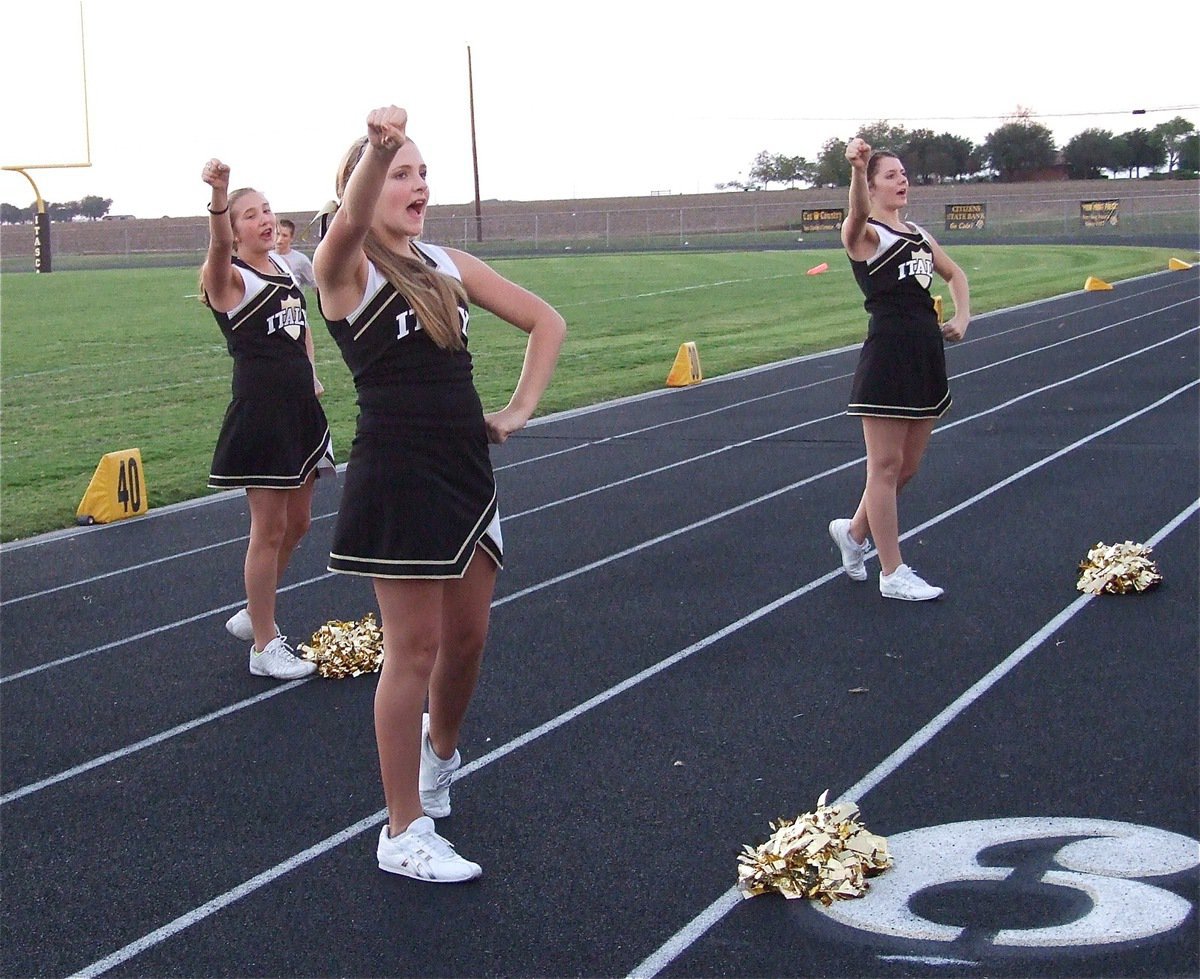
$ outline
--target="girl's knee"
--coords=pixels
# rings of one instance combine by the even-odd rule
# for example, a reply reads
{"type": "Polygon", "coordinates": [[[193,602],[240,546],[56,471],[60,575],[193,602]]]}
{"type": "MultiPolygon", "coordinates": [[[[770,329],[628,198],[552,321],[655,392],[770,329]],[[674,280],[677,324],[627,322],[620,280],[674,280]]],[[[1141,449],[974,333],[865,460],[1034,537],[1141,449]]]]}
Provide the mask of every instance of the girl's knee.
{"type": "Polygon", "coordinates": [[[252,522],[250,537],[251,545],[277,552],[287,538],[287,524],[281,520],[258,519],[252,522]]]}
{"type": "Polygon", "coordinates": [[[437,636],[408,636],[401,642],[384,642],[384,666],[391,674],[404,673],[426,680],[431,675],[438,656],[440,642],[437,636]]]}
{"type": "Polygon", "coordinates": [[[289,516],[285,540],[293,549],[306,536],[311,527],[311,514],[304,513],[289,516]]]}
{"type": "Polygon", "coordinates": [[[868,478],[872,480],[900,485],[903,475],[902,457],[898,455],[869,460],[867,472],[868,478]]]}
{"type": "Polygon", "coordinates": [[[910,468],[906,467],[901,473],[897,481],[897,491],[902,490],[915,476],[917,472],[916,466],[910,468]]]}

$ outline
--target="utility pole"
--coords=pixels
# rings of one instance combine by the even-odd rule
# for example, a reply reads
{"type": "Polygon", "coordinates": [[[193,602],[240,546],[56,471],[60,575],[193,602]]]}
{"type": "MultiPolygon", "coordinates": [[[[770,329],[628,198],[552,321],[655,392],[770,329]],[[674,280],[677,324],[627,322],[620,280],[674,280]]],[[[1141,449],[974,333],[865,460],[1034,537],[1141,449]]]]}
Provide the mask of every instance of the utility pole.
{"type": "Polygon", "coordinates": [[[482,224],[479,173],[476,137],[473,78],[470,45],[467,49],[471,139],[475,197],[475,208],[477,241],[482,243],[482,224]]]}

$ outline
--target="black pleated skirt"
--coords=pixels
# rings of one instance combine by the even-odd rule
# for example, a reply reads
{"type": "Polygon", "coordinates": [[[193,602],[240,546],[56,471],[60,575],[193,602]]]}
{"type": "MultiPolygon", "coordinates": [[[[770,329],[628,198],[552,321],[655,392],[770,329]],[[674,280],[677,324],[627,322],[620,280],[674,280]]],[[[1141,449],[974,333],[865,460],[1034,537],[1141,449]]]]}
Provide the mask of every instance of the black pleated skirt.
{"type": "Polygon", "coordinates": [[[482,417],[477,428],[454,427],[438,431],[406,424],[359,426],[348,461],[328,567],[330,571],[386,578],[462,578],[478,544],[499,568],[503,563],[503,546],[494,477],[482,417]]]}
{"type": "Polygon", "coordinates": [[[919,419],[940,418],[952,404],[948,383],[943,339],[938,331],[926,332],[881,330],[870,332],[862,347],[852,384],[847,413],[851,415],[919,419]]]}
{"type": "Polygon", "coordinates": [[[319,400],[313,397],[290,399],[234,397],[227,408],[214,453],[208,486],[217,489],[242,488],[294,489],[302,487],[313,471],[331,475],[334,471],[334,458],[329,425],[319,400]]]}

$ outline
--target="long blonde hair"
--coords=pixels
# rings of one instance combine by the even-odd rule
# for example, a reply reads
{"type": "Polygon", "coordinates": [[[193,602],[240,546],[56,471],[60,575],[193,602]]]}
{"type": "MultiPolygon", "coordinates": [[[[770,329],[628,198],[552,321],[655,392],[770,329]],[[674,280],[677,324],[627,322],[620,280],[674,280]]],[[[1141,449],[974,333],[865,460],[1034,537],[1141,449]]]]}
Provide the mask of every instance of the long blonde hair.
{"type": "MultiPolygon", "coordinates": [[[[362,249],[370,261],[411,305],[422,328],[441,349],[462,350],[465,346],[462,339],[459,306],[467,303],[467,295],[461,283],[452,276],[440,273],[422,261],[395,253],[381,243],[373,230],[368,230],[362,249]]],[[[343,158],[336,180],[336,192],[339,199],[343,196],[351,174],[364,153],[368,140],[362,136],[352,145],[343,158]]]]}
{"type": "MultiPolygon", "coordinates": [[[[234,207],[240,198],[249,193],[256,192],[254,188],[248,187],[243,187],[228,193],[227,198],[227,217],[232,229],[234,220],[234,207]]],[[[210,306],[203,284],[203,264],[198,272],[198,299],[204,306],[210,306]]],[[[233,245],[233,253],[237,254],[236,236],[233,245]]]]}

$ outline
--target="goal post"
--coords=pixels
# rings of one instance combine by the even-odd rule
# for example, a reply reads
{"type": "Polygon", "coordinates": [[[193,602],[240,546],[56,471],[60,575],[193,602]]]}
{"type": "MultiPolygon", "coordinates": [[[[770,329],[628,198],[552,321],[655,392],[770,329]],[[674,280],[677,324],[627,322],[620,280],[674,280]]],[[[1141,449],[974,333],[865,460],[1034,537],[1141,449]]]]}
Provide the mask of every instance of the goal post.
{"type": "Polygon", "coordinates": [[[35,181],[28,171],[32,170],[88,168],[92,166],[90,155],[90,129],[88,113],[86,58],[86,47],[84,33],[83,0],[79,0],[84,133],[85,141],[85,161],[77,163],[58,163],[3,165],[0,170],[19,173],[31,184],[35,196],[34,233],[34,271],[38,273],[48,273],[52,271],[51,223],[46,203],[35,181]]]}

